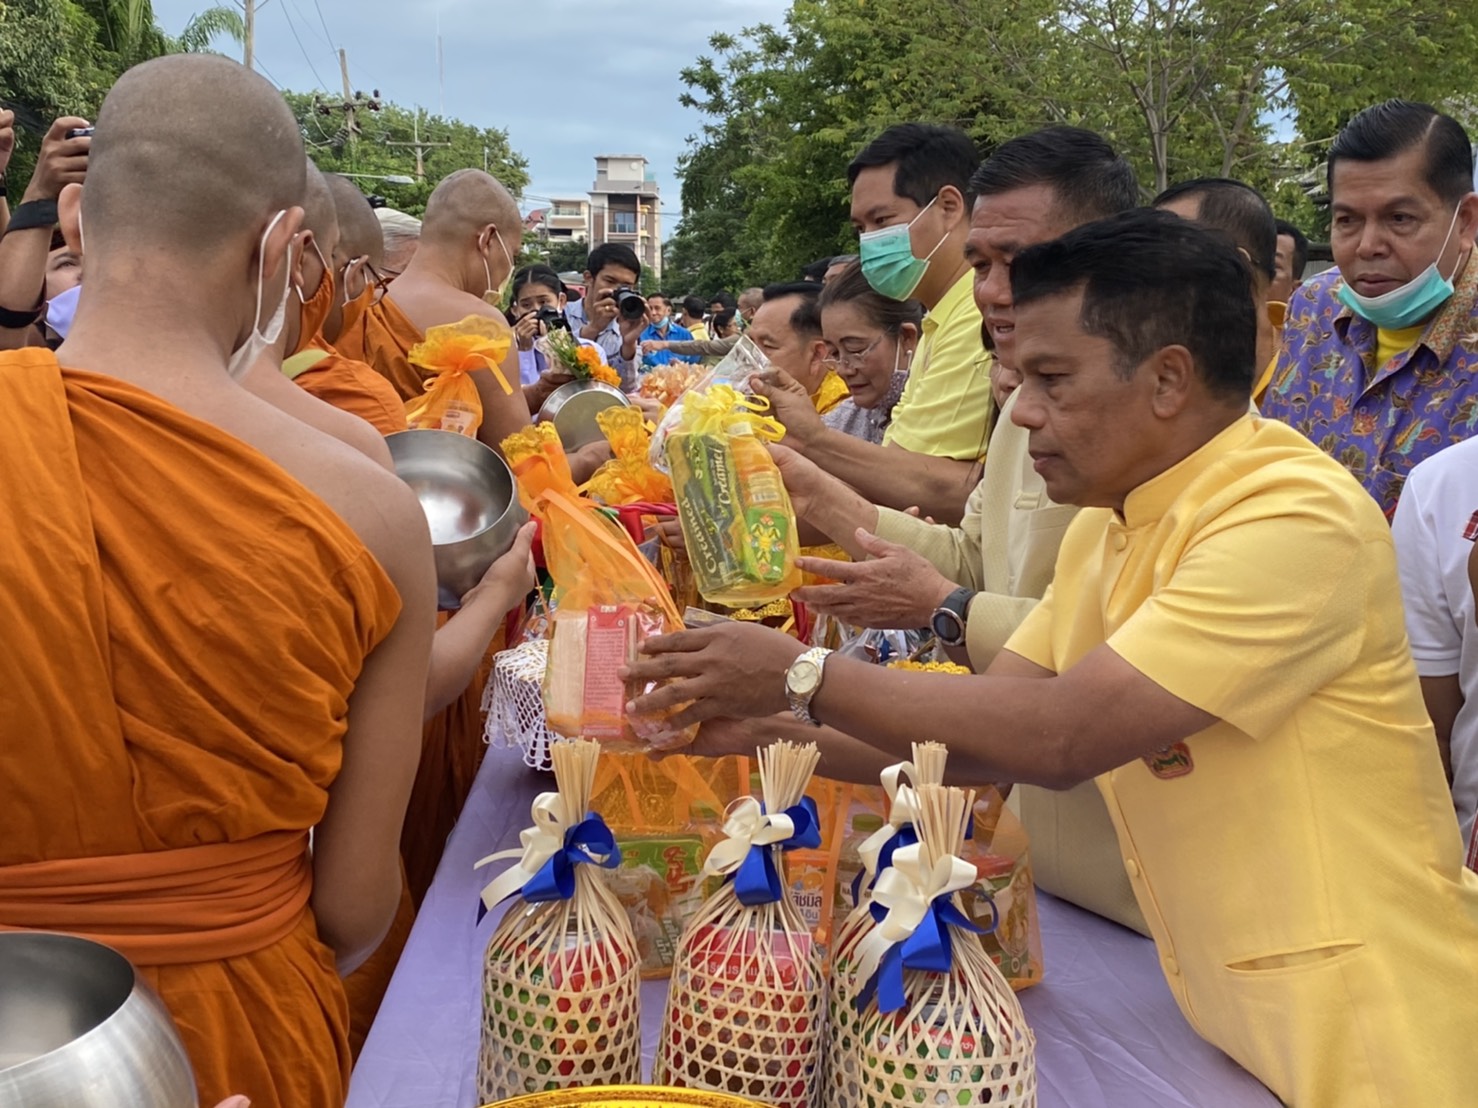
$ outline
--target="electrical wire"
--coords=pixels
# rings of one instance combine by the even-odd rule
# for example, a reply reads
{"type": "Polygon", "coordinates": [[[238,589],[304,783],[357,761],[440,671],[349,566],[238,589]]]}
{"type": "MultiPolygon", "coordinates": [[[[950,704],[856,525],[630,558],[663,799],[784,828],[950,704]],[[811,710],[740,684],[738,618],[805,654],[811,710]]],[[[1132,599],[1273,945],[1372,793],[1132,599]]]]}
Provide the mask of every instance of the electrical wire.
{"type": "Polygon", "coordinates": [[[297,31],[286,4],[282,4],[281,7],[293,37],[304,59],[318,84],[320,91],[328,92],[327,86],[312,63],[297,31]]]}
{"type": "Polygon", "coordinates": [[[320,5],[318,0],[313,0],[319,19],[325,35],[325,40],[332,50],[334,47],[333,39],[329,30],[320,5]]]}

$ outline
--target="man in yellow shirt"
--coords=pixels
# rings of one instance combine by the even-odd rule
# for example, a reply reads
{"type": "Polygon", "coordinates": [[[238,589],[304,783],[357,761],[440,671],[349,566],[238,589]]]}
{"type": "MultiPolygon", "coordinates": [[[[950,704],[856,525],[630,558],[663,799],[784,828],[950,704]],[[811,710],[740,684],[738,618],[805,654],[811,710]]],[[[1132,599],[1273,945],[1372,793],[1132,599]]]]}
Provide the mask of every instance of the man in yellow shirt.
{"type": "Polygon", "coordinates": [[[1295,1108],[1454,1108],[1471,1105],[1478,1080],[1471,1000],[1478,992],[1478,875],[1464,869],[1460,836],[1404,631],[1392,540],[1379,510],[1344,469],[1290,429],[1248,413],[1257,335],[1248,270],[1225,239],[1164,212],[1140,210],[1081,228],[1013,260],[1017,363],[1024,377],[1012,418],[1030,431],[1030,453],[1054,500],[1084,506],[1067,534],[1053,587],[982,678],[889,671],[812,650],[758,627],[723,626],[649,640],[629,678],[671,682],[633,706],[643,712],[689,703],[673,723],[790,711],[857,737],[824,737],[823,773],[862,776],[921,736],[948,740],[952,775],[967,780],[1020,780],[1061,788],[1096,777],[1173,994],[1190,1023],[1295,1108]],[[1267,550],[1279,550],[1283,572],[1266,574],[1267,550]]]}
{"type": "Polygon", "coordinates": [[[981,317],[972,297],[972,275],[963,253],[970,226],[967,183],[979,160],[973,141],[957,128],[906,123],[889,129],[862,151],[849,166],[852,223],[861,236],[860,259],[874,290],[898,300],[918,299],[927,311],[906,386],[881,447],[823,425],[812,406],[785,392],[761,385],[788,431],[787,443],[827,471],[841,478],[872,501],[902,510],[913,507],[942,522],[959,523],[985,453],[993,410],[988,373],[989,360],[981,341],[981,317]]]}

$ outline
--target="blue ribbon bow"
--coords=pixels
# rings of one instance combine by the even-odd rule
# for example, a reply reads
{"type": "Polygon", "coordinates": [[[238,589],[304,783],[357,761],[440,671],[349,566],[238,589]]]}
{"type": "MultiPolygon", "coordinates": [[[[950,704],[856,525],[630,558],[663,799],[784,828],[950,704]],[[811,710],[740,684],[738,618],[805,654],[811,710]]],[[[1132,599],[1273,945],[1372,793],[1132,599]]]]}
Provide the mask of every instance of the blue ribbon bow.
{"type": "Polygon", "coordinates": [[[821,842],[819,816],[816,802],[807,795],[797,804],[785,810],[783,815],[790,820],[794,828],[790,836],[764,845],[751,845],[732,876],[736,894],[743,905],[752,906],[780,901],[783,889],[771,847],[779,845],[783,851],[820,848],[821,842]]]}
{"type": "MultiPolygon", "coordinates": [[[[943,974],[953,967],[953,951],[949,927],[954,926],[975,934],[986,933],[951,903],[948,894],[933,901],[913,934],[906,939],[891,946],[883,956],[877,970],[864,985],[855,1002],[858,1011],[863,1010],[876,992],[880,1011],[888,1014],[907,1005],[903,976],[905,968],[943,974]]],[[[881,923],[888,911],[874,903],[870,909],[875,921],[881,923]]]]}
{"type": "MultiPolygon", "coordinates": [[[[485,890],[479,902],[477,920],[480,924],[491,905],[520,893],[525,901],[535,903],[571,899],[575,886],[575,867],[580,864],[593,864],[609,869],[620,866],[622,854],[613,834],[599,814],[587,813],[583,819],[564,833],[561,846],[547,853],[542,863],[532,872],[521,866],[513,867],[485,890]]],[[[530,840],[530,832],[525,832],[525,848],[492,855],[483,862],[522,854],[524,867],[530,860],[530,850],[538,850],[537,839],[530,840]]]]}

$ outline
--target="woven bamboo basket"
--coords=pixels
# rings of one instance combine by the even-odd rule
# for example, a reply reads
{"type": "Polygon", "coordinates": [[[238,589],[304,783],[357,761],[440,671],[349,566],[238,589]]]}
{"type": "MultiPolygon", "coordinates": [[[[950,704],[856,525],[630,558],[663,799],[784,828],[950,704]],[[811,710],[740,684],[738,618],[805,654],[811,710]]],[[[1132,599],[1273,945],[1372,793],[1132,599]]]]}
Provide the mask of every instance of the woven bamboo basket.
{"type": "MultiPolygon", "coordinates": [[[[832,971],[828,989],[826,1037],[819,1103],[822,1108],[857,1108],[862,1102],[858,1017],[855,1001],[862,983],[855,980],[855,957],[858,945],[876,927],[871,912],[871,883],[876,874],[865,870],[857,906],[840,927],[833,945],[832,971]]],[[[899,781],[906,775],[915,787],[925,784],[942,785],[948,748],[943,743],[913,743],[912,761],[884,772],[886,777],[897,770],[899,781]]],[[[889,829],[896,832],[908,821],[916,805],[895,803],[889,814],[889,829]]]]}
{"type": "MultiPolygon", "coordinates": [[[[676,955],[653,1075],[653,1083],[739,1095],[776,1108],[813,1108],[823,1042],[824,960],[792,899],[778,845],[772,847],[783,887],[779,901],[750,906],[741,903],[731,880],[710,897],[685,931],[676,955]]],[[[779,742],[759,751],[758,760],[766,813],[780,813],[799,803],[819,757],[816,747],[779,742]]]]}
{"type": "MultiPolygon", "coordinates": [[[[951,927],[953,966],[945,974],[909,969],[903,971],[905,1006],[891,1013],[882,1012],[875,994],[860,1013],[856,1028],[860,1098],[850,1103],[857,1108],[902,1108],[906,1105],[988,1105],[992,1108],[1036,1108],[1035,1040],[1014,993],[987,955],[976,934],[951,927]]],[[[973,810],[974,794],[958,789],[924,785],[919,788],[921,811],[918,826],[925,864],[962,850],[965,825],[973,810]]]]}
{"type": "MultiPolygon", "coordinates": [[[[636,1084],[641,1078],[641,1041],[639,1019],[639,958],[628,916],[593,865],[576,865],[573,872],[574,892],[570,899],[513,905],[495,928],[485,958],[483,1021],[479,1066],[479,1094],[484,1103],[524,1094],[608,1084],[636,1084]]],[[[587,812],[599,751],[597,743],[557,741],[550,749],[566,827],[573,827],[587,812]]]]}

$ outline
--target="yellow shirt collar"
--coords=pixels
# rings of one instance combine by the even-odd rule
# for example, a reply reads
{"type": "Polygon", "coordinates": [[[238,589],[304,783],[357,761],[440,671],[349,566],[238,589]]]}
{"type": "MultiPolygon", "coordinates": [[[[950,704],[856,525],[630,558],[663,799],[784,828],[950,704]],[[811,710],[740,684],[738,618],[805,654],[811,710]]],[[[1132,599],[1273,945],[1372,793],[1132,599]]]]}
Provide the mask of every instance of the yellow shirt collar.
{"type": "Polygon", "coordinates": [[[946,293],[934,309],[927,314],[922,324],[922,334],[929,335],[939,328],[944,327],[959,310],[973,303],[973,290],[974,272],[968,269],[965,273],[946,293]]]}
{"type": "Polygon", "coordinates": [[[1250,412],[1238,419],[1181,461],[1134,489],[1126,499],[1123,515],[1124,525],[1132,531],[1158,522],[1198,477],[1232,451],[1246,443],[1254,433],[1255,423],[1250,412]]]}

